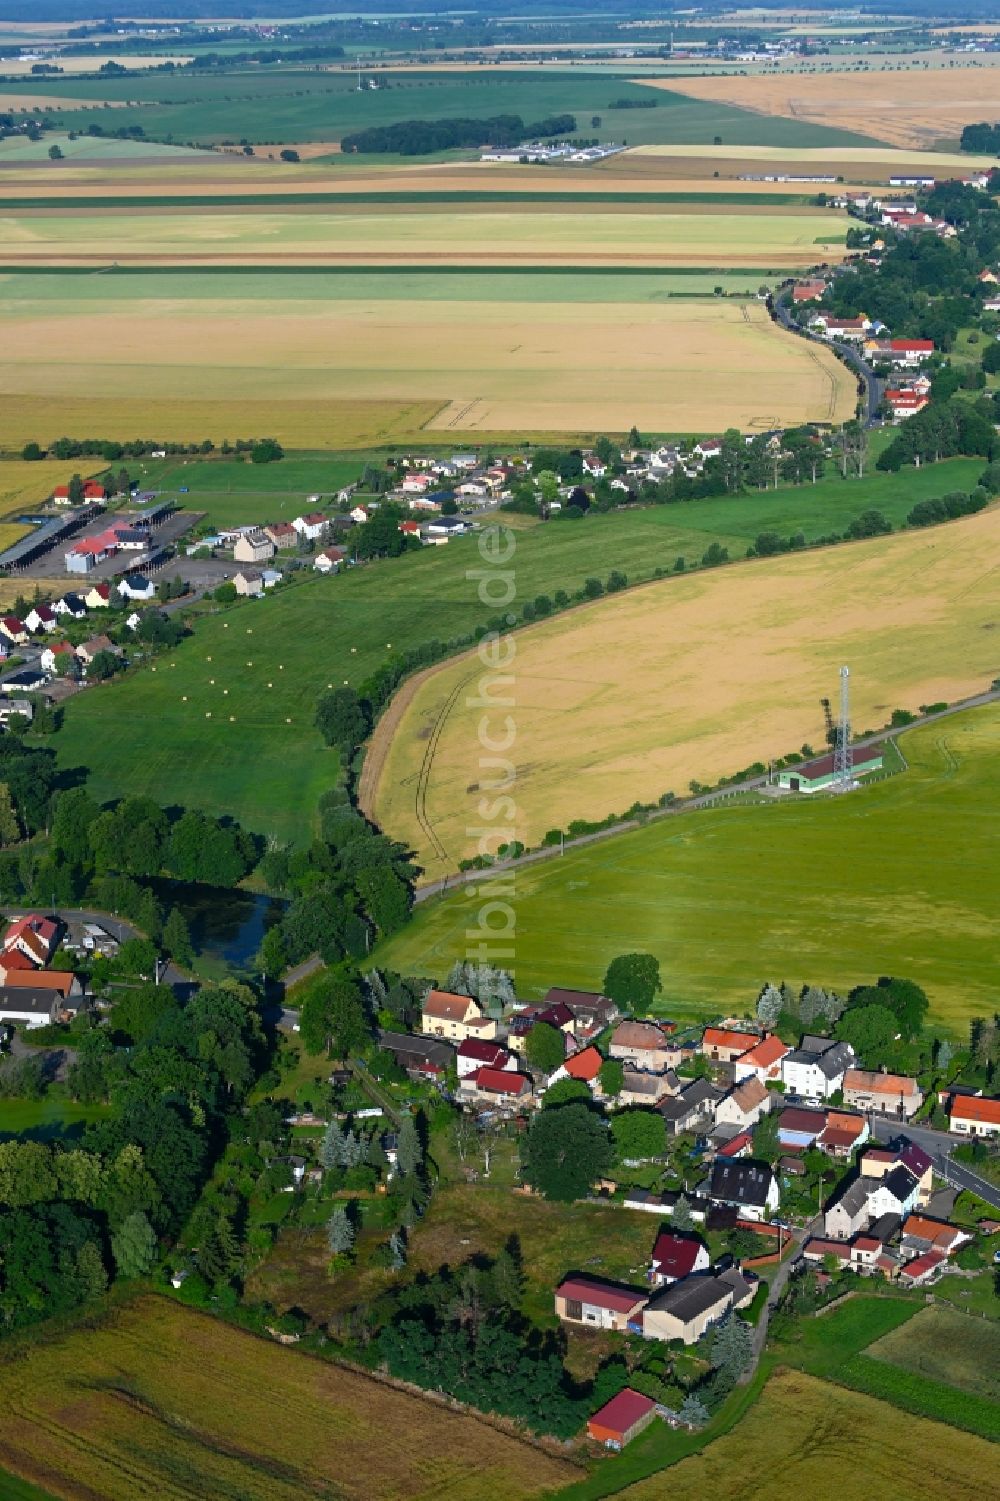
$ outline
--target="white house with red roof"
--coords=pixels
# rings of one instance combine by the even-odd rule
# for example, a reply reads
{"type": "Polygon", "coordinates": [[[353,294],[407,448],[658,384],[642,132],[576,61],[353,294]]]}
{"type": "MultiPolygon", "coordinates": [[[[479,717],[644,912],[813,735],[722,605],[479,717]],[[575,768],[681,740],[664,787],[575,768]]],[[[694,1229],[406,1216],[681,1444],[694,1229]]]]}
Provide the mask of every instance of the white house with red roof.
{"type": "Polygon", "coordinates": [[[952,1097],[949,1115],[951,1130],[964,1135],[996,1138],[1000,1133],[1000,1098],[957,1096],[952,1097]]]}
{"type": "Polygon", "coordinates": [[[456,1051],[456,1064],[459,1081],[478,1072],[483,1067],[499,1070],[517,1070],[517,1059],[497,1041],[477,1038],[465,1038],[459,1045],[456,1051]]]}
{"type": "Polygon", "coordinates": [[[0,630],[8,639],[16,644],[25,644],[28,639],[28,631],[23,621],[12,615],[0,617],[0,630]]]}
{"type": "Polygon", "coordinates": [[[299,536],[309,541],[319,540],[324,534],[330,525],[330,518],[320,512],[314,512],[293,518],[292,524],[299,536]]]}
{"type": "Polygon", "coordinates": [[[780,1081],[781,1075],[781,1060],[792,1049],[775,1034],[771,1034],[763,1039],[756,1045],[740,1055],[734,1063],[734,1080],[738,1084],[751,1077],[757,1078],[763,1084],[780,1081]]]}
{"type": "Polygon", "coordinates": [[[546,1089],[563,1079],[570,1078],[585,1083],[593,1090],[597,1090],[599,1075],[604,1059],[602,1055],[595,1046],[586,1046],[567,1058],[565,1062],[550,1075],[546,1084],[546,1089]]]}
{"type": "Polygon", "coordinates": [[[27,628],[32,634],[51,631],[59,627],[59,618],[49,604],[40,604],[33,607],[31,611],[25,616],[24,623],[27,628]]]}
{"type": "Polygon", "coordinates": [[[56,947],[60,929],[59,924],[52,919],[36,913],[29,913],[11,921],[4,936],[3,949],[5,956],[15,949],[23,954],[33,966],[41,967],[47,964],[56,947]]]}
{"type": "Polygon", "coordinates": [[[708,1271],[710,1264],[709,1251],[698,1237],[674,1232],[663,1232],[658,1236],[653,1248],[648,1278],[655,1287],[661,1287],[693,1274],[708,1271]]]}

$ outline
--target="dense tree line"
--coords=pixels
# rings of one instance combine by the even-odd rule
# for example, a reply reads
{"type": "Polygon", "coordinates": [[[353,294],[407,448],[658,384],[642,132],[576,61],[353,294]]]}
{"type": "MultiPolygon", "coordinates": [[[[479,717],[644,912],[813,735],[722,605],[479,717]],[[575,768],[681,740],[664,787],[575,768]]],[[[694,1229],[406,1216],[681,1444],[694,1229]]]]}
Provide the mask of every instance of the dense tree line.
{"type": "Polygon", "coordinates": [[[388,153],[404,155],[420,155],[456,148],[481,146],[485,141],[495,146],[508,147],[523,141],[574,134],[577,120],[571,115],[555,115],[526,124],[519,115],[510,114],[478,119],[411,120],[371,128],[345,136],[340,144],[343,152],[388,153]]]}
{"type": "Polygon", "coordinates": [[[955,398],[947,401],[933,402],[906,420],[876,462],[876,468],[887,471],[898,471],[904,463],[931,462],[958,455],[979,455],[992,460],[1000,455],[1000,441],[994,425],[995,418],[992,403],[985,399],[974,403],[955,398]]]}
{"type": "MultiPolygon", "coordinates": [[[[93,456],[100,457],[111,464],[126,457],[136,458],[162,451],[169,456],[207,454],[215,452],[216,444],[208,438],[197,443],[182,443],[148,439],[119,440],[99,437],[77,438],[62,436],[46,447],[35,441],[30,441],[24,445],[20,456],[27,461],[39,461],[47,457],[62,460],[93,456]]],[[[270,443],[274,440],[238,439],[232,442],[225,440],[218,450],[225,455],[251,453],[261,442],[270,443]]]]}
{"type": "Polygon", "coordinates": [[[98,1298],[113,1278],[141,1276],[150,1271],[163,1239],[176,1235],[193,1208],[201,1186],[266,1054],[254,996],[242,986],[226,983],[198,991],[184,1007],[162,986],[154,1021],[118,1047],[107,1028],[84,1033],[68,1082],[74,1098],[106,1104],[107,1116],[87,1129],[79,1142],[44,1143],[19,1139],[0,1144],[0,1328],[11,1331],[98,1298]]]}

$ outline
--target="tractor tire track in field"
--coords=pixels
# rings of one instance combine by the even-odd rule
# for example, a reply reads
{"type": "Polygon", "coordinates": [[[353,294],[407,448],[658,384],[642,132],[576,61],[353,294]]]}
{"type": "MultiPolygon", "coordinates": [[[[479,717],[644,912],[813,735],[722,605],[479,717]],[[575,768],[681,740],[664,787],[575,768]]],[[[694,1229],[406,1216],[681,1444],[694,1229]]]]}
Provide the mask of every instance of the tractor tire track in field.
{"type": "Polygon", "coordinates": [[[426,798],[434,756],[449,715],[459,696],[464,690],[469,679],[464,676],[452,690],[437,716],[421,762],[415,798],[415,812],[419,825],[432,844],[437,855],[443,860],[448,860],[448,852],[437,835],[427,811],[426,798]]]}

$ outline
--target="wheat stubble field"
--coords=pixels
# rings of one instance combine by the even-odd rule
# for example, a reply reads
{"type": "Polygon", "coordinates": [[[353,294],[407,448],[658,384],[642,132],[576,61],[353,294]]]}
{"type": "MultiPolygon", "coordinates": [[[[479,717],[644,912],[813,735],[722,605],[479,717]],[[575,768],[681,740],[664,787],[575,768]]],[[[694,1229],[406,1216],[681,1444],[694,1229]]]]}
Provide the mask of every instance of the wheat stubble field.
{"type": "MultiPolygon", "coordinates": [[[[1000,674],[1000,573],[994,564],[1000,536],[1000,508],[949,526],[654,583],[571,611],[517,635],[512,669],[516,747],[517,839],[537,845],[547,830],[624,811],[635,801],[654,802],[668,791],[685,794],[691,779],[707,785],[748,765],[795,750],[806,740],[822,747],[822,697],[835,695],[839,666],[852,665],[855,728],[880,727],[896,708],[957,699],[981,690],[1000,674]]],[[[393,737],[373,804],[381,826],[417,850],[429,878],[442,875],[476,851],[472,831],[481,823],[480,708],[470,702],[483,669],[468,655],[431,673],[417,690],[393,737]]]]}
{"type": "Polygon", "coordinates": [[[761,303],[703,298],[657,301],[657,285],[614,276],[568,282],[498,273],[435,276],[424,297],[421,283],[388,273],[341,282],[332,272],[294,286],[290,277],[201,281],[152,276],[144,289],[142,277],[22,278],[0,307],[4,360],[0,381],[0,441],[13,445],[75,431],[61,404],[86,403],[90,430],[131,436],[131,429],[194,440],[262,430],[303,447],[349,446],[339,411],[366,402],[387,415],[374,432],[349,436],[371,442],[426,427],[440,436],[473,432],[551,432],[626,431],[633,422],[650,431],[706,432],[734,425],[765,428],[807,420],[839,421],[854,411],[854,380],[830,352],[814,349],[774,326],[761,303]],[[179,402],[193,427],[182,434],[169,419],[179,402]]]}

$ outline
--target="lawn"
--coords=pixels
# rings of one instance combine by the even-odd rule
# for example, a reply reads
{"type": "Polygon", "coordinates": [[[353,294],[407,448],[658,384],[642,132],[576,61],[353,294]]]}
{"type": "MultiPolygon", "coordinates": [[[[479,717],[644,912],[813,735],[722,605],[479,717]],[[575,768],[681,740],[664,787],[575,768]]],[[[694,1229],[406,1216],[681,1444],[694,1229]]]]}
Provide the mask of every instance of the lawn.
{"type": "MultiPolygon", "coordinates": [[[[519,872],[502,894],[514,911],[513,961],[519,995],[540,996],[552,984],[599,990],[609,960],[621,952],[652,951],[661,962],[663,1010],[709,1015],[750,1006],[764,981],[809,982],[844,989],[882,974],[906,975],[928,989],[934,1021],[962,1035],[971,1016],[990,1014],[995,1003],[994,919],[998,896],[996,851],[1000,773],[1000,708],[975,710],[900,738],[910,770],[845,798],[717,808],[668,818],[519,872]]],[[[441,977],[465,953],[484,898],[471,889],[426,902],[407,929],[376,953],[376,962],[405,973],[441,977]]]]}
{"type": "MultiPolygon", "coordinates": [[[[955,524],[944,533],[925,530],[667,580],[559,615],[522,633],[504,696],[516,725],[516,815],[506,815],[511,837],[537,847],[547,831],[624,812],[635,800],[653,805],[667,792],[686,793],[691,782],[709,785],[748,766],[826,742],[821,699],[837,695],[839,665],[851,664],[855,731],[883,726],[893,708],[962,699],[985,689],[998,674],[994,627],[998,596],[994,573],[983,564],[1000,542],[1000,508],[955,524]]],[[[484,664],[475,653],[440,667],[420,684],[393,735],[373,805],[380,824],[416,849],[429,878],[447,874],[479,851],[485,760],[479,732],[484,664]]]]}
{"type": "Polygon", "coordinates": [[[29,1134],[33,1139],[46,1140],[68,1135],[79,1134],[85,1126],[107,1114],[107,1108],[100,1105],[86,1105],[70,1099],[62,1086],[53,1086],[41,1100],[0,1098],[0,1139],[29,1134]]]}
{"type": "MultiPolygon", "coordinates": [[[[337,777],[336,763],[312,729],[315,700],[328,683],[361,683],[393,652],[434,638],[449,640],[489,619],[494,609],[480,603],[465,570],[481,561],[474,541],[461,541],[327,579],[309,577],[288,590],[198,621],[194,635],[158,664],[69,701],[56,745],[62,766],[88,765],[96,795],[105,798],[133,791],[237,817],[249,827],[287,841],[308,839],[319,794],[337,777]]],[[[589,518],[578,526],[555,522],[518,535],[517,580],[526,595],[580,588],[588,576],[618,565],[634,577],[648,576],[657,565],[669,568],[679,553],[693,561],[713,539],[737,546],[767,522],[817,535],[865,506],[865,493],[855,483],[831,480],[828,485],[589,518]]],[[[936,494],[965,484],[969,466],[947,464],[932,471],[936,494]]],[[[896,514],[908,508],[914,476],[894,477],[896,514]]],[[[263,471],[275,484],[286,460],[263,471]]]]}
{"type": "Polygon", "coordinates": [[[579,113],[581,125],[615,98],[659,99],[659,106],[620,116],[627,141],[711,142],[718,134],[735,143],[775,145],[871,144],[871,140],[853,129],[830,130],[689,99],[678,93],[651,90],[618,78],[602,78],[586,72],[467,70],[393,74],[390,87],[358,94],[353,66],[339,72],[296,70],[162,78],[86,79],[32,83],[32,95],[53,100],[55,122],[66,128],[84,131],[94,120],[92,110],[74,107],[79,100],[92,99],[95,108],[110,100],[123,106],[114,110],[113,126],[141,125],[148,137],[161,136],[179,143],[213,143],[243,139],[265,144],[339,141],[342,135],[365,128],[414,119],[480,118],[519,113],[528,124],[549,113],[579,113]],[[73,103],[66,109],[58,107],[61,96],[73,103]]]}
{"type": "Polygon", "coordinates": [[[977,1501],[992,1488],[996,1473],[996,1449],[981,1439],[900,1411],[869,1397],[837,1387],[798,1371],[780,1370],[770,1377],[761,1397],[736,1428],[701,1451],[658,1475],[620,1492],[625,1501],[660,1501],[668,1493],[672,1501],[701,1501],[708,1496],[743,1501],[770,1501],[779,1496],[807,1496],[812,1501],[860,1501],[860,1497],[883,1493],[913,1501],[939,1501],[944,1495],[957,1501],[977,1501]]]}
{"type": "Polygon", "coordinates": [[[1000,1400],[1000,1326],[994,1321],[958,1313],[948,1308],[937,1305],[922,1310],[902,1327],[882,1337],[866,1349],[868,1356],[901,1369],[959,1389],[964,1392],[996,1402],[1000,1400]]]}
{"type": "Polygon", "coordinates": [[[368,1376],[288,1350],[161,1298],[146,1296],[88,1327],[26,1346],[18,1357],[8,1352],[0,1376],[5,1419],[0,1437],[0,1464],[65,1501],[131,1501],[140,1495],[182,1501],[209,1496],[254,1501],[299,1501],[304,1494],[322,1501],[367,1501],[374,1496],[404,1501],[451,1495],[464,1501],[489,1501],[500,1492],[519,1499],[566,1484],[580,1471],[473,1418],[381,1384],[368,1376]]]}
{"type": "Polygon", "coordinates": [[[133,461],[129,470],[144,485],[175,498],[188,508],[205,514],[206,524],[213,528],[291,519],[309,507],[308,496],[318,494],[328,498],[343,487],[359,480],[367,455],[362,453],[355,456],[327,455],[308,458],[293,457],[276,464],[258,465],[233,459],[201,460],[133,461]],[[188,493],[180,494],[182,486],[188,493]]]}

